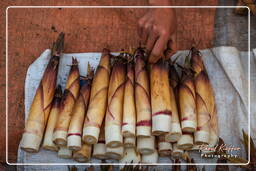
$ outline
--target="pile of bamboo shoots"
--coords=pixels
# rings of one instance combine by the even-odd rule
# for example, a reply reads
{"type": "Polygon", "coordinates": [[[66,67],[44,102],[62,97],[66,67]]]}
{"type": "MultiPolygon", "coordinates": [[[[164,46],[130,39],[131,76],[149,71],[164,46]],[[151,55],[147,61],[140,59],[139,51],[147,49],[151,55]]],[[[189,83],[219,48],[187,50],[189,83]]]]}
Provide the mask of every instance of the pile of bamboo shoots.
{"type": "Polygon", "coordinates": [[[73,58],[63,95],[60,85],[56,87],[57,74],[59,62],[63,48],[64,34],[62,33],[54,45],[51,59],[45,71],[32,103],[21,142],[21,148],[28,152],[38,152],[41,144],[44,149],[57,151],[60,158],[72,158],[79,162],[88,162],[91,157],[102,160],[111,159],[118,160],[123,163],[157,163],[159,156],[179,158],[186,151],[197,149],[199,145],[206,144],[212,147],[216,145],[218,140],[218,132],[216,108],[213,89],[206,71],[200,52],[194,48],[191,49],[191,55],[187,56],[183,67],[170,60],[161,60],[152,64],[147,64],[148,56],[143,48],[136,49],[134,53],[121,53],[117,56],[113,56],[108,49],[103,49],[101,58],[95,71],[88,65],[88,71],[86,76],[80,76],[79,68],[83,68],[77,59],[73,58]],[[177,72],[178,67],[182,72],[177,72]]]}

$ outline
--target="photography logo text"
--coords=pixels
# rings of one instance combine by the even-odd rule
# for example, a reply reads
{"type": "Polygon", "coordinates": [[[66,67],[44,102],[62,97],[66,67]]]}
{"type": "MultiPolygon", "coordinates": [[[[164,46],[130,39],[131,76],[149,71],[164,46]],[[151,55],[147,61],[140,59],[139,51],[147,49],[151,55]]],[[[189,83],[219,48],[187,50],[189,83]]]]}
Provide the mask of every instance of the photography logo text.
{"type": "Polygon", "coordinates": [[[208,145],[200,145],[199,148],[199,152],[201,152],[201,157],[212,158],[219,158],[223,157],[228,158],[236,158],[239,156],[236,154],[234,154],[242,149],[239,147],[235,147],[234,145],[220,144],[222,145],[217,145],[213,147],[212,147],[208,145]]]}

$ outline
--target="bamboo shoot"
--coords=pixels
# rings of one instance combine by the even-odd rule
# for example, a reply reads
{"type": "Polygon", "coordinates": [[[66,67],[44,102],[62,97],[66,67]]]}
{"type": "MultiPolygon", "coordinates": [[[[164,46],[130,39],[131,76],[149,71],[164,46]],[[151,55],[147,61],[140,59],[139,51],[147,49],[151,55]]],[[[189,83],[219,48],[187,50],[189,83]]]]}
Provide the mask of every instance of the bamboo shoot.
{"type": "Polygon", "coordinates": [[[170,132],[171,128],[172,111],[169,80],[168,73],[168,67],[167,63],[161,60],[155,64],[151,64],[150,77],[151,98],[152,114],[152,134],[157,136],[170,132]]]}
{"type": "Polygon", "coordinates": [[[141,158],[142,162],[142,163],[149,164],[154,164],[158,163],[158,153],[156,149],[152,152],[154,153],[148,154],[143,154],[142,156],[142,160],[141,158]]]}
{"type": "Polygon", "coordinates": [[[131,148],[137,147],[136,146],[136,137],[125,137],[124,140],[124,147],[131,148]]]}
{"type": "Polygon", "coordinates": [[[58,145],[59,146],[66,146],[67,144],[67,138],[68,130],[70,122],[72,116],[72,112],[74,105],[79,93],[79,87],[80,89],[79,80],[80,75],[79,74],[78,61],[74,58],[72,58],[72,64],[67,81],[66,86],[63,97],[61,100],[59,116],[55,126],[53,138],[54,143],[58,145]]]}
{"type": "Polygon", "coordinates": [[[106,112],[107,102],[107,97],[109,81],[110,71],[110,51],[106,49],[103,49],[103,53],[96,71],[96,73],[93,79],[90,97],[90,100],[88,109],[84,124],[83,131],[83,141],[88,144],[96,144],[98,140],[99,135],[101,126],[106,112]]]}
{"type": "Polygon", "coordinates": [[[122,159],[122,158],[124,154],[124,150],[123,146],[118,146],[120,147],[109,148],[111,147],[106,147],[106,154],[107,158],[112,159],[118,160],[122,159]]]}
{"type": "Polygon", "coordinates": [[[62,146],[59,148],[58,155],[57,153],[58,157],[66,159],[71,159],[72,157],[72,149],[71,151],[68,147],[64,146],[62,146]]]}
{"type": "Polygon", "coordinates": [[[179,87],[179,102],[181,117],[181,123],[182,131],[184,132],[191,133],[195,132],[197,124],[196,105],[196,100],[195,102],[196,97],[195,92],[195,88],[193,78],[190,74],[186,74],[184,71],[183,74],[180,86],[179,87]]]}
{"type": "Polygon", "coordinates": [[[124,87],[125,84],[126,66],[123,62],[123,61],[116,59],[119,60],[115,62],[112,70],[109,84],[108,95],[108,105],[106,113],[105,124],[105,136],[106,146],[114,148],[114,147],[118,147],[122,146],[123,140],[121,129],[122,120],[123,108],[124,87]]]}
{"type": "Polygon", "coordinates": [[[101,126],[100,132],[99,136],[98,141],[97,143],[93,145],[93,157],[97,159],[104,160],[102,159],[106,159],[106,152],[105,137],[105,132],[104,127],[105,129],[105,125],[104,122],[101,126]]]}
{"type": "Polygon", "coordinates": [[[47,124],[47,125],[44,137],[43,146],[44,149],[55,151],[58,151],[58,146],[55,145],[53,141],[53,133],[58,116],[60,109],[60,102],[62,94],[62,91],[60,86],[59,85],[55,92],[55,96],[53,102],[53,103],[49,117],[47,124]]]}
{"type": "Polygon", "coordinates": [[[135,53],[135,101],[137,118],[136,121],[136,135],[139,137],[150,137],[151,135],[151,111],[150,94],[149,79],[145,63],[145,52],[140,47],[135,53]]]}
{"type": "Polygon", "coordinates": [[[177,72],[174,66],[172,64],[170,67],[169,74],[170,90],[171,104],[172,112],[171,131],[167,134],[166,134],[165,138],[167,142],[177,142],[181,136],[182,134],[180,123],[180,118],[177,106],[178,98],[178,89],[179,77],[177,72]]]}
{"type": "Polygon", "coordinates": [[[177,143],[173,143],[173,146],[172,157],[177,158],[181,158],[184,152],[184,150],[183,150],[179,148],[178,149],[177,143]]]}
{"type": "Polygon", "coordinates": [[[140,154],[150,154],[154,152],[155,146],[155,136],[151,136],[149,137],[138,137],[137,140],[137,149],[140,154]]]}
{"type": "Polygon", "coordinates": [[[195,140],[196,144],[205,144],[209,143],[209,146],[213,147],[217,144],[218,140],[218,130],[217,115],[213,89],[211,84],[200,53],[197,49],[193,48],[190,50],[192,51],[191,60],[191,65],[193,70],[195,74],[195,83],[197,98],[198,121],[198,125],[197,130],[195,134],[195,140]]]}
{"type": "Polygon", "coordinates": [[[193,147],[193,143],[194,137],[193,139],[193,134],[189,133],[183,133],[179,140],[178,139],[177,146],[178,148],[184,150],[191,150],[193,147]]]}
{"type": "Polygon", "coordinates": [[[165,135],[162,135],[157,138],[158,140],[158,152],[160,156],[170,156],[172,152],[172,145],[171,143],[166,141],[165,139],[165,135]]]}
{"type": "Polygon", "coordinates": [[[135,105],[134,88],[134,68],[132,63],[128,63],[130,64],[127,64],[127,73],[125,85],[124,96],[123,116],[122,131],[123,136],[126,137],[132,137],[136,136],[136,113],[135,105]]]}
{"type": "Polygon", "coordinates": [[[124,151],[124,155],[122,159],[121,158],[120,163],[125,164],[129,164],[134,163],[132,164],[139,163],[141,161],[141,157],[139,153],[133,148],[125,148],[124,151]]]}
{"type": "Polygon", "coordinates": [[[79,162],[88,162],[90,160],[91,156],[92,149],[92,145],[84,144],[83,144],[80,150],[74,152],[73,156],[74,160],[75,160],[79,162]]]}
{"type": "MultiPolygon", "coordinates": [[[[82,132],[84,121],[85,113],[87,110],[89,100],[91,85],[91,79],[89,75],[92,75],[89,73],[87,77],[80,80],[81,87],[78,98],[77,99],[74,106],[68,132],[68,148],[70,148],[72,150],[80,150],[82,145],[81,136],[82,136],[82,132]]],[[[90,69],[87,70],[90,72],[90,69]]],[[[89,68],[91,67],[89,66],[88,66],[89,68]]]]}
{"type": "Polygon", "coordinates": [[[30,109],[21,141],[20,145],[22,149],[28,152],[38,152],[43,136],[47,122],[55,92],[57,75],[58,71],[59,61],[63,48],[64,44],[64,35],[65,34],[61,33],[58,38],[56,43],[53,47],[52,55],[47,66],[45,70],[41,81],[37,89],[32,103],[30,109]]]}

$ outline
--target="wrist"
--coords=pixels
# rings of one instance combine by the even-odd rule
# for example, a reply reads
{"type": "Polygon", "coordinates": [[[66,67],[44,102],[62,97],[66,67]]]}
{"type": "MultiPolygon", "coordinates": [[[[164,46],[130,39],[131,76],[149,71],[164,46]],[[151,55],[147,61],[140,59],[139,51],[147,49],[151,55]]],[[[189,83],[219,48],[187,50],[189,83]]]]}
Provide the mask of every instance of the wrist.
{"type": "Polygon", "coordinates": [[[168,6],[172,5],[171,0],[149,0],[149,5],[154,6],[168,6]]]}

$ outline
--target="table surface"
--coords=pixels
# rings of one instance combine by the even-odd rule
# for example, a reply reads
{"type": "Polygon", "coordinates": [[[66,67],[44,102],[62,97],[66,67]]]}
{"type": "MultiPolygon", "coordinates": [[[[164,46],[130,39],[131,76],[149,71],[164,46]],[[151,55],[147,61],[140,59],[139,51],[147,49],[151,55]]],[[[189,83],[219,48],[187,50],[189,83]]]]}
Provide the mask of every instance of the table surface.
{"type": "MultiPolygon", "coordinates": [[[[23,8],[18,9],[10,8],[8,11],[8,121],[8,162],[15,162],[17,157],[17,149],[24,127],[24,84],[27,68],[46,48],[50,48],[52,43],[61,31],[66,32],[65,47],[65,52],[97,52],[101,51],[103,47],[109,47],[113,52],[123,48],[136,47],[139,45],[139,39],[137,33],[137,20],[145,13],[147,9],[96,9],[68,8],[45,9],[39,8],[35,9],[23,8]]],[[[196,43],[199,48],[206,48],[211,46],[214,34],[214,25],[215,9],[194,9],[177,9],[178,23],[177,28],[177,33],[178,49],[187,49],[196,43]]],[[[5,0],[0,2],[1,7],[1,20],[5,21],[5,10],[7,6],[14,5],[90,5],[148,5],[146,0],[137,1],[135,0],[127,1],[87,0],[89,1],[79,0],[75,0],[71,2],[67,0],[58,1],[48,0],[39,0],[35,1],[29,0],[23,0],[9,1],[5,0]]],[[[5,92],[0,90],[0,110],[1,108],[0,120],[2,124],[0,124],[0,162],[5,162],[5,138],[1,138],[5,136],[5,92]]],[[[0,59],[0,86],[1,90],[5,89],[5,55],[6,51],[2,48],[5,47],[5,22],[0,25],[1,34],[0,39],[1,55],[4,57],[0,59]]],[[[201,1],[197,0],[185,1],[174,0],[174,5],[216,5],[216,0],[209,0],[201,1]]]]}

